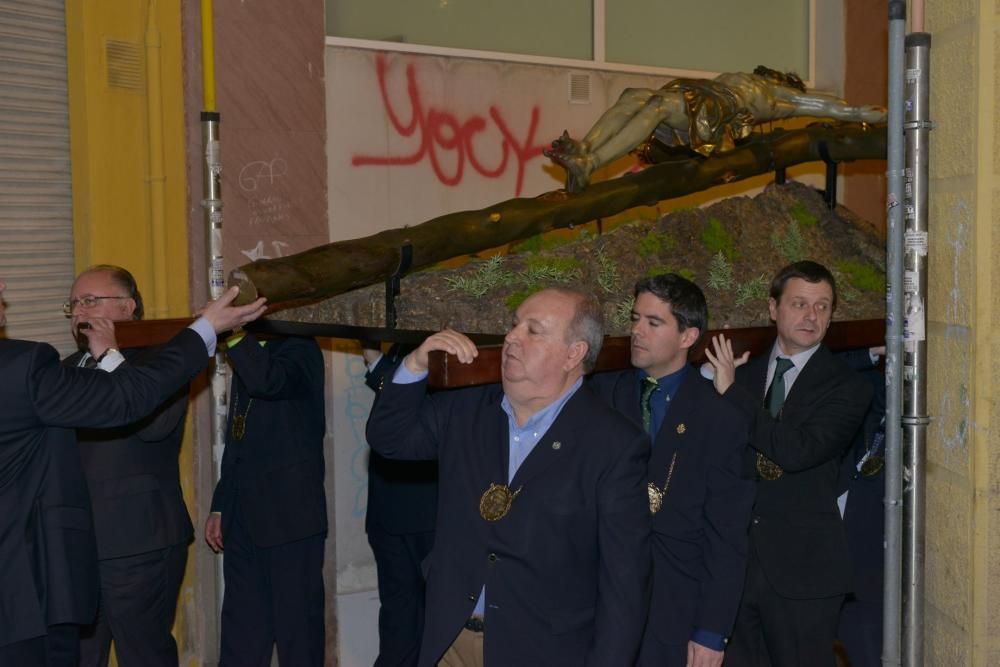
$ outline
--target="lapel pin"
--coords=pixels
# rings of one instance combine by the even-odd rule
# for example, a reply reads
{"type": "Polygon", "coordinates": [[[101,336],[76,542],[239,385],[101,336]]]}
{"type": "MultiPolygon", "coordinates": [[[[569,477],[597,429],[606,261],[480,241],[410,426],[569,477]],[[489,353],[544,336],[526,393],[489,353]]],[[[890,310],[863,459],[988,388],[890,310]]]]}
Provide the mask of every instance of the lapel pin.
{"type": "Polygon", "coordinates": [[[680,423],[676,428],[676,432],[679,434],[682,434],[686,432],[686,427],[684,423],[680,423]]]}
{"type": "Polygon", "coordinates": [[[553,450],[559,450],[561,447],[561,442],[559,441],[553,441],[551,446],[553,450]]]}

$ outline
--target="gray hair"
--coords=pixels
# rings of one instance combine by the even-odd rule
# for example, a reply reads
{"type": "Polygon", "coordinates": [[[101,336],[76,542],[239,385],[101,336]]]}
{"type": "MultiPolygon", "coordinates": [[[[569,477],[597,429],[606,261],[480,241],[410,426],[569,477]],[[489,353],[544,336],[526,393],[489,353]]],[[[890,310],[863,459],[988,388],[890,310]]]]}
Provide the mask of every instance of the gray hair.
{"type": "Polygon", "coordinates": [[[600,302],[592,292],[575,287],[563,286],[547,288],[560,293],[572,297],[577,301],[574,315],[567,329],[567,342],[571,343],[579,340],[587,344],[588,349],[583,361],[583,369],[585,374],[593,370],[602,347],[604,338],[604,320],[602,308],[600,302]]]}

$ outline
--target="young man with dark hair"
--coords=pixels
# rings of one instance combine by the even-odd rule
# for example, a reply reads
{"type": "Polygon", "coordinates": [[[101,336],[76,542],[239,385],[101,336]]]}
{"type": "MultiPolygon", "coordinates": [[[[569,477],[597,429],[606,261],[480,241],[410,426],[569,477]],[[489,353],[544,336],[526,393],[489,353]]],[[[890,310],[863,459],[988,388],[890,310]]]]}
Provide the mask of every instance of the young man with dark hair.
{"type": "Polygon", "coordinates": [[[749,420],[759,479],[750,530],[750,554],[746,584],[726,664],[734,666],[769,664],[778,667],[834,665],[832,649],[840,606],[850,586],[850,556],[843,523],[837,506],[839,461],[861,424],[871,397],[872,387],[822,345],[837,302],[835,279],[823,265],[803,260],[783,268],[773,279],[768,307],[778,334],[769,354],[747,361],[748,353],[736,359],[730,341],[717,335],[707,353],[715,371],[714,383],[717,391],[749,420]]]}
{"type": "Polygon", "coordinates": [[[638,665],[653,667],[716,667],[722,663],[726,638],[730,635],[741,595],[747,556],[746,532],[754,490],[753,478],[747,474],[747,422],[740,412],[725,402],[688,362],[689,351],[700,341],[707,327],[708,315],[704,294],[694,283],[672,273],[643,279],[636,285],[631,330],[631,362],[635,369],[594,375],[590,383],[610,404],[648,432],[654,442],[648,470],[648,494],[652,516],[653,595],[638,665]]]}

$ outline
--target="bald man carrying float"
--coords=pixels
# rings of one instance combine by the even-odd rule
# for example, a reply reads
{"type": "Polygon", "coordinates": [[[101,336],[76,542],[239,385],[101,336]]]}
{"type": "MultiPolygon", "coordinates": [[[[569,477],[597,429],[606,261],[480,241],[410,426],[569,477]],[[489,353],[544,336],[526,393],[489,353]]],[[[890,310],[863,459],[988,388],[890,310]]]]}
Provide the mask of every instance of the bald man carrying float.
{"type": "Polygon", "coordinates": [[[470,339],[449,329],[433,335],[407,357],[377,398],[367,428],[369,444],[384,457],[439,460],[439,496],[435,544],[427,563],[426,617],[419,666],[525,665],[609,667],[634,664],[648,607],[650,564],[646,467],[650,449],[648,437],[632,422],[606,405],[581,379],[596,361],[603,337],[600,307],[593,297],[573,290],[548,289],[531,296],[518,308],[504,342],[501,367],[502,385],[426,394],[428,352],[443,349],[467,364],[478,354],[470,339]]]}

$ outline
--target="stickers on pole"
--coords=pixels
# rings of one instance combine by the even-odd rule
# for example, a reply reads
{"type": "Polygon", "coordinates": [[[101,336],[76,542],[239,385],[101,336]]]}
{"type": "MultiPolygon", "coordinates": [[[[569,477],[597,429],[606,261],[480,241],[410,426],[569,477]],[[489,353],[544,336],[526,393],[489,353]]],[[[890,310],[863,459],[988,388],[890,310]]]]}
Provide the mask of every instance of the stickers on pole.
{"type": "Polygon", "coordinates": [[[908,230],[904,232],[904,249],[906,253],[914,252],[921,257],[926,257],[928,252],[928,233],[925,231],[908,230]]]}

